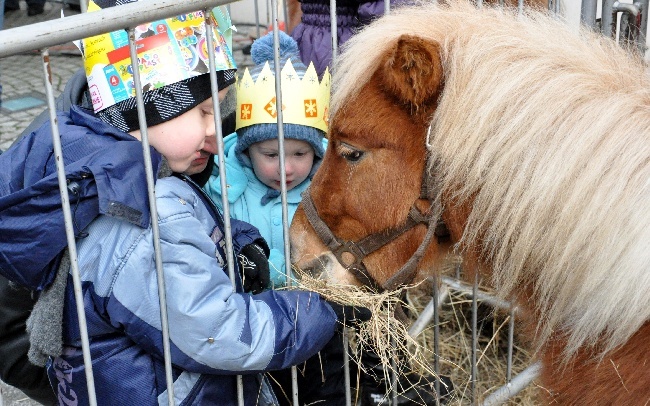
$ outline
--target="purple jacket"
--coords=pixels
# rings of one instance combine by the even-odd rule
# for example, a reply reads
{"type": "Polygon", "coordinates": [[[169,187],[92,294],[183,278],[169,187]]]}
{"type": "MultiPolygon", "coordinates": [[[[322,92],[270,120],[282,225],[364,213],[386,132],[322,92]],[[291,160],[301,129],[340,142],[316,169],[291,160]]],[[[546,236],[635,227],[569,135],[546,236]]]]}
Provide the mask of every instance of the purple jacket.
{"type": "MultiPolygon", "coordinates": [[[[295,28],[291,34],[298,44],[301,58],[304,64],[308,66],[312,61],[320,77],[328,65],[331,71],[332,48],[331,41],[330,0],[301,0],[301,9],[303,13],[301,21],[295,28]]],[[[371,1],[357,0],[337,0],[338,48],[344,43],[356,32],[374,19],[384,14],[384,0],[371,1]]],[[[391,7],[405,3],[405,0],[391,0],[391,7]]]]}

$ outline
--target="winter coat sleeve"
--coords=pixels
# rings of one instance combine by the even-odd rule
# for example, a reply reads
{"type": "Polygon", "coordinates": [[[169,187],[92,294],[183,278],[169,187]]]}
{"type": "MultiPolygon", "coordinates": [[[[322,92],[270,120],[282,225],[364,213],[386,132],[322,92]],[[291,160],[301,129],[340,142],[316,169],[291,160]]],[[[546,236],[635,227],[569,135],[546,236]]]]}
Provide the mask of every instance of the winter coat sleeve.
{"type": "MultiPolygon", "coordinates": [[[[301,21],[290,34],[296,41],[300,50],[300,58],[306,66],[312,61],[318,74],[322,75],[326,68],[331,63],[332,53],[330,11],[329,1],[319,0],[304,0],[301,2],[302,16],[301,21]]],[[[346,42],[354,32],[358,24],[356,13],[358,3],[353,0],[337,1],[337,37],[339,46],[346,42]]]]}
{"type": "MultiPolygon", "coordinates": [[[[234,293],[231,282],[215,254],[224,243],[222,230],[215,226],[202,203],[178,178],[167,182],[159,181],[156,186],[161,244],[172,349],[172,361],[176,366],[191,372],[234,374],[285,368],[302,362],[320,350],[332,336],[335,330],[336,317],[330,306],[315,293],[293,291],[267,292],[257,295],[234,293]]],[[[146,230],[127,250],[129,254],[119,260],[121,270],[115,278],[107,309],[112,324],[119,327],[134,341],[149,352],[162,354],[157,288],[150,230],[146,230]]]]}
{"type": "Polygon", "coordinates": [[[29,347],[29,338],[26,331],[26,321],[34,305],[34,301],[31,296],[31,292],[25,289],[12,287],[7,279],[0,276],[0,379],[4,382],[19,389],[31,398],[45,405],[56,405],[56,398],[48,380],[45,368],[35,366],[29,362],[27,355],[29,347]]]}
{"type": "MultiPolygon", "coordinates": [[[[332,55],[330,5],[329,0],[301,0],[301,7],[302,15],[301,20],[291,32],[291,36],[295,39],[299,46],[301,59],[306,66],[312,61],[318,74],[322,75],[326,67],[331,64],[332,55]]],[[[363,0],[339,0],[337,4],[336,14],[337,18],[337,39],[339,48],[353,35],[363,27],[384,14],[384,0],[367,1],[363,0]]],[[[391,0],[391,8],[405,3],[412,0],[391,0]]]]}
{"type": "Polygon", "coordinates": [[[238,253],[243,247],[252,243],[255,243],[263,247],[268,254],[268,245],[262,237],[257,229],[249,223],[232,218],[230,219],[233,242],[235,252],[238,253]]]}

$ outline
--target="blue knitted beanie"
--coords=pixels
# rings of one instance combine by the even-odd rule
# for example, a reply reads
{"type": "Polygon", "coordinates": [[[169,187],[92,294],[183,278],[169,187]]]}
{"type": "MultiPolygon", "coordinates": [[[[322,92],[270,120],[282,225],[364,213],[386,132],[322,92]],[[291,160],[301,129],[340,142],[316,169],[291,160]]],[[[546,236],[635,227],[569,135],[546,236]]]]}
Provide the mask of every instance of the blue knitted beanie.
{"type": "MultiPolygon", "coordinates": [[[[235,152],[240,162],[245,166],[252,167],[251,161],[245,153],[249,146],[255,143],[278,138],[278,124],[266,124],[257,124],[241,128],[237,130],[238,139],[235,152]]],[[[285,139],[294,139],[308,142],[314,150],[315,158],[310,177],[315,173],[324,154],[323,141],[325,133],[313,127],[297,124],[283,123],[285,139]]],[[[269,33],[253,42],[251,49],[251,56],[255,66],[248,68],[252,78],[256,81],[266,62],[270,65],[271,71],[274,72],[274,58],[273,33],[269,33]]],[[[300,61],[298,45],[295,40],[280,30],[279,41],[280,45],[279,52],[280,66],[284,66],[289,58],[297,74],[302,78],[308,68],[300,61]]]]}

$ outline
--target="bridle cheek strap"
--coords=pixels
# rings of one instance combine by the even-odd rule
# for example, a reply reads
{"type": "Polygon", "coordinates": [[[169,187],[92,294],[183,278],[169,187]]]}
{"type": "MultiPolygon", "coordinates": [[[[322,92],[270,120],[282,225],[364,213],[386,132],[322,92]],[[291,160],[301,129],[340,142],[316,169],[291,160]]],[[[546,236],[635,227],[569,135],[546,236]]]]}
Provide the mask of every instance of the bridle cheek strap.
{"type": "Polygon", "coordinates": [[[382,287],[387,290],[393,290],[405,285],[413,281],[416,275],[418,265],[425,253],[434,236],[436,235],[436,231],[438,224],[438,219],[441,213],[430,213],[430,214],[427,226],[427,232],[423,240],[417,250],[401,268],[390,278],[384,283],[382,287]]]}
{"type": "Polygon", "coordinates": [[[320,239],[330,250],[342,266],[343,266],[350,272],[363,284],[377,291],[381,291],[381,287],[373,277],[368,272],[362,261],[366,254],[363,251],[357,244],[351,241],[344,242],[338,239],[320,217],[313,202],[309,188],[302,193],[302,198],[301,205],[308,221],[320,239]],[[350,255],[353,260],[351,261],[350,255]]]}
{"type": "Polygon", "coordinates": [[[432,207],[440,207],[432,204],[428,215],[424,215],[413,205],[410,210],[406,221],[400,226],[370,235],[357,242],[349,241],[343,241],[336,237],[319,216],[312,199],[309,189],[303,192],[301,205],[310,224],[323,243],[328,247],[343,267],[350,272],[363,284],[379,292],[385,290],[392,290],[409,283],[414,279],[418,265],[435,233],[440,213],[434,213],[432,207]],[[363,262],[364,258],[368,255],[394,240],[420,223],[427,225],[427,234],[417,250],[402,268],[385,283],[381,285],[371,276],[363,262]]]}

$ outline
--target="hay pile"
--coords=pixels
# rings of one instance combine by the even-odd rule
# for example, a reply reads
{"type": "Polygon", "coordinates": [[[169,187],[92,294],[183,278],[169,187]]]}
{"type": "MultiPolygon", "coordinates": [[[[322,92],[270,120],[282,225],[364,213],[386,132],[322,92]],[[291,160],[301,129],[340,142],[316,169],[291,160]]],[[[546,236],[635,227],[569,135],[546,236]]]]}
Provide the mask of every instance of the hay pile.
{"type": "MultiPolygon", "coordinates": [[[[386,374],[393,371],[401,375],[413,370],[422,375],[435,376],[433,369],[434,327],[432,323],[415,338],[408,334],[408,327],[414,322],[431,299],[432,282],[428,280],[415,286],[392,292],[374,293],[365,288],[342,285],[330,284],[302,273],[296,287],[317,292],[327,299],[344,305],[361,306],[371,309],[373,316],[368,322],[362,323],[357,331],[350,331],[351,358],[364,370],[364,365],[358,361],[366,350],[375,353],[379,358],[386,374]],[[407,325],[395,319],[394,313],[397,306],[402,306],[408,315],[407,325]],[[397,351],[407,356],[396,357],[397,351]]],[[[466,295],[452,290],[439,311],[440,324],[439,355],[440,374],[451,378],[454,388],[446,405],[471,405],[471,349],[472,343],[471,320],[472,299],[466,295]]],[[[506,383],[509,312],[497,311],[479,301],[477,370],[478,380],[476,384],[477,402],[506,383]]],[[[530,353],[517,345],[515,329],[515,347],[513,351],[512,373],[513,377],[532,363],[530,353]]],[[[533,384],[511,399],[507,404],[534,405],[542,403],[538,400],[540,389],[533,384]]],[[[390,391],[394,380],[389,376],[383,376],[388,387],[390,391]]],[[[453,273],[453,265],[444,270],[445,274],[453,273]]],[[[397,387],[398,392],[404,388],[397,387]]]]}
{"type": "MultiPolygon", "coordinates": [[[[472,299],[466,295],[452,290],[448,298],[441,307],[439,315],[440,319],[440,374],[451,378],[454,385],[454,395],[448,405],[471,405],[471,356],[472,336],[471,325],[472,299]]],[[[496,310],[478,301],[478,332],[477,372],[478,380],[476,385],[477,400],[479,401],[506,383],[508,331],[510,316],[508,312],[496,310]]],[[[512,376],[516,375],[532,363],[532,353],[528,351],[525,343],[518,344],[516,327],[512,363],[512,376]]],[[[542,404],[540,397],[540,388],[533,383],[506,403],[508,405],[535,405],[542,404]]],[[[409,292],[408,301],[419,312],[413,315],[414,321],[430,299],[430,294],[418,289],[409,292]]],[[[416,338],[419,345],[433,349],[433,324],[416,338]]]]}
{"type": "MultiPolygon", "coordinates": [[[[316,292],[328,300],[350,306],[364,307],[370,309],[372,313],[372,317],[369,321],[361,323],[350,339],[353,351],[351,355],[354,360],[362,370],[365,366],[358,361],[364,351],[372,351],[379,359],[386,374],[394,372],[401,374],[412,369],[420,371],[427,375],[434,375],[430,362],[433,353],[408,334],[408,325],[401,322],[394,317],[397,307],[409,307],[402,299],[406,291],[402,289],[390,292],[374,293],[366,288],[347,285],[328,284],[327,282],[303,274],[299,282],[299,288],[316,292]],[[396,353],[403,353],[406,357],[397,357],[396,353]]],[[[375,377],[385,379],[390,389],[392,380],[390,376],[375,377]]],[[[412,313],[415,309],[408,309],[407,313],[412,313]]],[[[372,371],[363,370],[368,374],[372,371]]]]}

